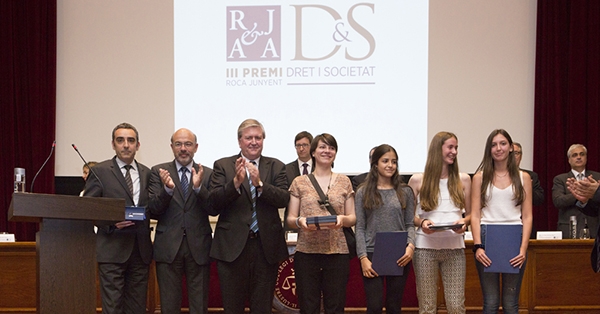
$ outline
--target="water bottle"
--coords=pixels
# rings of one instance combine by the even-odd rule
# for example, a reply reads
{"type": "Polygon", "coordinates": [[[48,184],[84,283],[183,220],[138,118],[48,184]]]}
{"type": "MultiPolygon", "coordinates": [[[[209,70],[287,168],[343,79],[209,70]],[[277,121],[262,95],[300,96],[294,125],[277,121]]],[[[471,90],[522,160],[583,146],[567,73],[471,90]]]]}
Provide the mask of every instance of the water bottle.
{"type": "Polygon", "coordinates": [[[26,182],[25,175],[25,169],[23,168],[14,168],[14,192],[25,192],[25,186],[26,182]]]}
{"type": "Polygon", "coordinates": [[[584,218],[584,227],[581,231],[581,235],[580,238],[583,239],[590,239],[590,233],[587,222],[587,218],[584,218]]]}
{"type": "Polygon", "coordinates": [[[569,235],[571,239],[577,239],[577,217],[575,216],[570,216],[570,231],[569,235]]]}

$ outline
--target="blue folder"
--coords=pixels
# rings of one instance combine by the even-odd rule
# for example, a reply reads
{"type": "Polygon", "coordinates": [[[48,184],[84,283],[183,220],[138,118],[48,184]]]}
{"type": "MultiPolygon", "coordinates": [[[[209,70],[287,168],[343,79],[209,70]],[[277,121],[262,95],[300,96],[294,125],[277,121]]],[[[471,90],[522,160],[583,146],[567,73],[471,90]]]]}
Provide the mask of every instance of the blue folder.
{"type": "Polygon", "coordinates": [[[501,273],[519,273],[520,268],[511,266],[510,260],[519,254],[522,238],[522,225],[496,225],[488,224],[487,226],[485,244],[485,253],[492,262],[489,267],[484,268],[484,272],[501,273]]]}
{"type": "Polygon", "coordinates": [[[397,260],[401,258],[404,255],[406,248],[408,233],[405,231],[399,232],[380,232],[376,233],[375,243],[372,261],[372,266],[379,276],[403,276],[403,267],[397,265],[397,260]]]}

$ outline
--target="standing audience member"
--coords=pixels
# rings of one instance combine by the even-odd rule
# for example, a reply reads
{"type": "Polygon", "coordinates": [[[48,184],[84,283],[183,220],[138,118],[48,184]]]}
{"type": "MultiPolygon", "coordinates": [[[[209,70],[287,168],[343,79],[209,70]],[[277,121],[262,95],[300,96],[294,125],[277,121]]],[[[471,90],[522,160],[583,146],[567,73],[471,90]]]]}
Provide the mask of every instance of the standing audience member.
{"type": "Polygon", "coordinates": [[[320,314],[321,298],[322,293],[325,313],[338,314],[344,313],[346,286],[348,280],[350,256],[348,247],[342,227],[350,227],[354,225],[356,220],[354,204],[354,194],[350,180],[344,175],[332,172],[333,165],[338,151],[337,142],[332,135],[325,133],[315,137],[311,144],[310,153],[313,159],[313,164],[315,168],[313,173],[319,187],[326,196],[326,201],[322,202],[318,192],[308,176],[302,176],[295,178],[291,186],[287,223],[290,227],[295,226],[300,229],[294,259],[294,264],[299,308],[301,314],[320,314]],[[328,229],[318,229],[315,225],[307,225],[307,217],[314,216],[327,216],[331,215],[325,204],[329,204],[337,214],[337,219],[335,225],[328,229]]]}
{"type": "MultiPolygon", "coordinates": [[[[107,314],[118,313],[146,314],[146,307],[149,267],[152,257],[152,245],[150,237],[149,218],[142,221],[97,222],[97,253],[98,271],[102,301],[102,312],[107,314]]],[[[86,185],[84,196],[118,198],[125,199],[126,206],[134,206],[143,207],[148,204],[148,188],[150,176],[150,169],[135,160],[136,153],[140,146],[138,130],[132,125],[127,123],[121,123],[114,128],[112,134],[112,147],[117,155],[111,159],[101,162],[94,167],[94,172],[97,176],[89,176],[86,185]]]]}
{"type": "Polygon", "coordinates": [[[263,142],[265,138],[265,132],[261,123],[253,119],[247,119],[240,124],[237,135],[241,153],[217,160],[214,165],[209,199],[213,215],[219,214],[210,255],[217,260],[218,271],[225,314],[244,314],[245,302],[249,298],[250,313],[257,314],[271,313],[273,296],[279,263],[288,257],[288,252],[278,208],[287,206],[289,199],[284,163],[274,158],[262,156],[263,142]]]}
{"type": "Polygon", "coordinates": [[[520,168],[520,165],[522,158],[523,153],[521,144],[517,142],[513,142],[513,149],[515,160],[520,171],[527,172],[530,176],[532,180],[532,206],[540,206],[544,201],[544,191],[540,183],[538,175],[533,171],[520,168]]]}
{"type": "MultiPolygon", "coordinates": [[[[353,177],[351,181],[352,183],[353,190],[356,192],[358,189],[359,185],[365,181],[367,176],[369,172],[365,172],[365,173],[360,174],[353,177]]],[[[373,147],[369,152],[369,165],[371,165],[372,161],[372,155],[376,147],[373,147]]]]}
{"type": "Polygon", "coordinates": [[[415,248],[414,238],[415,232],[413,223],[415,202],[411,188],[403,182],[398,172],[397,165],[398,158],[396,150],[390,145],[383,144],[375,149],[372,155],[370,170],[365,182],[358,190],[356,197],[356,231],[357,253],[360,260],[367,303],[367,313],[371,314],[382,313],[385,287],[385,308],[387,314],[397,314],[401,312],[404,290],[415,248]],[[407,244],[402,257],[396,261],[399,267],[403,267],[403,276],[379,276],[372,266],[372,260],[377,232],[393,232],[396,231],[408,231],[407,244]]]}
{"type": "Polygon", "coordinates": [[[587,203],[583,203],[577,200],[575,196],[568,191],[567,186],[567,181],[570,177],[576,180],[582,180],[587,177],[591,176],[594,180],[600,180],[600,173],[586,169],[587,159],[587,151],[586,147],[580,144],[572,144],[567,153],[568,161],[571,167],[571,171],[558,175],[553,179],[552,198],[554,205],[558,210],[558,216],[557,229],[563,233],[563,239],[571,238],[570,231],[570,216],[576,216],[577,222],[577,236],[579,236],[581,229],[585,227],[584,219],[587,219],[591,237],[594,238],[598,232],[599,224],[598,217],[589,216],[583,213],[580,209],[590,208],[586,211],[592,212],[596,210],[600,207],[600,203],[593,200],[587,203]]]}
{"type": "Polygon", "coordinates": [[[500,305],[500,273],[484,272],[484,268],[490,266],[494,261],[490,260],[486,253],[484,240],[488,224],[522,224],[522,228],[520,248],[518,255],[510,259],[510,264],[520,269],[518,274],[502,273],[502,303],[503,313],[509,314],[518,313],[520,288],[525,268],[527,251],[532,225],[532,194],[531,179],[528,174],[519,170],[515,161],[514,156],[511,137],[504,129],[496,129],[487,138],[483,158],[473,178],[471,196],[471,218],[476,265],[480,280],[483,296],[483,313],[497,313],[500,305]]]}
{"type": "MultiPolygon", "coordinates": [[[[286,164],[286,174],[289,187],[294,179],[298,176],[308,174],[313,172],[313,167],[312,160],[310,154],[310,144],[313,140],[313,136],[307,131],[302,131],[295,136],[294,144],[298,158],[290,163],[286,164]]],[[[284,213],[284,230],[293,230],[288,227],[286,222],[288,213],[287,206],[284,213]]]]}
{"type": "Polygon", "coordinates": [[[193,158],[198,148],[196,135],[187,129],[179,129],[172,135],[170,144],[175,160],[152,167],[149,192],[151,212],[158,220],[154,243],[154,258],[156,262],[156,274],[160,292],[161,314],[181,314],[182,292],[182,282],[185,275],[188,295],[190,313],[208,313],[208,296],[210,265],[209,255],[212,239],[212,231],[207,214],[209,182],[212,170],[194,162],[193,158]]]}
{"type": "Polygon", "coordinates": [[[312,160],[310,154],[310,145],[314,137],[307,131],[302,131],[295,136],[295,147],[298,158],[291,162],[286,165],[286,174],[289,185],[291,185],[292,181],[298,176],[306,174],[312,173],[313,169],[313,165],[312,160]]]}
{"type": "Polygon", "coordinates": [[[414,218],[415,225],[419,226],[416,237],[415,270],[417,293],[419,304],[419,313],[437,313],[438,272],[441,272],[447,309],[448,313],[465,313],[465,302],[466,262],[464,252],[465,245],[463,235],[470,221],[471,210],[470,206],[471,180],[468,174],[459,172],[457,155],[458,151],[458,141],[455,134],[447,132],[440,132],[435,135],[430,144],[424,174],[414,174],[409,181],[417,200],[417,212],[414,218]],[[434,230],[430,227],[438,225],[458,225],[463,225],[452,229],[434,230]]]}

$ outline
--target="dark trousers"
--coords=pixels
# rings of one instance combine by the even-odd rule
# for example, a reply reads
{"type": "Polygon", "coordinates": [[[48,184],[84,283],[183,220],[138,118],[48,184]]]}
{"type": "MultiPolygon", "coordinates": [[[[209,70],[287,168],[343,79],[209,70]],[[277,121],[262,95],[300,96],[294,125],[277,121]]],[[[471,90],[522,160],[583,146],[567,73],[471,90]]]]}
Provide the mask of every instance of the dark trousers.
{"type": "Polygon", "coordinates": [[[294,258],[294,265],[299,307],[302,314],[320,314],[321,292],[323,297],[324,310],[326,314],[343,314],[346,297],[346,287],[348,280],[350,266],[349,265],[350,258],[348,254],[308,254],[300,252],[296,252],[294,258]]]}
{"type": "MultiPolygon", "coordinates": [[[[384,303],[384,285],[385,287],[385,302],[386,314],[397,314],[401,313],[403,295],[406,282],[412,262],[403,268],[403,276],[381,276],[373,278],[368,278],[363,276],[363,280],[367,303],[367,314],[381,314],[384,303]]],[[[369,260],[372,260],[372,253],[368,253],[369,260]]]]}
{"type": "Polygon", "coordinates": [[[187,288],[190,314],[204,314],[208,313],[208,296],[210,269],[210,265],[201,265],[197,264],[192,255],[188,245],[187,239],[184,237],[176,256],[172,263],[156,262],[156,274],[160,292],[161,314],[181,314],[183,276],[185,275],[187,288]]]}
{"type": "Polygon", "coordinates": [[[278,268],[279,264],[269,264],[266,259],[260,242],[260,238],[249,238],[244,249],[238,258],[232,262],[218,261],[217,264],[220,282],[223,305],[225,314],[239,314],[244,313],[245,301],[249,298],[250,314],[260,314],[271,313],[278,268]]]}
{"type": "Polygon", "coordinates": [[[149,265],[144,263],[140,255],[138,246],[136,242],[132,253],[128,260],[124,263],[98,263],[98,267],[102,300],[102,314],[145,314],[146,312],[149,265]]]}

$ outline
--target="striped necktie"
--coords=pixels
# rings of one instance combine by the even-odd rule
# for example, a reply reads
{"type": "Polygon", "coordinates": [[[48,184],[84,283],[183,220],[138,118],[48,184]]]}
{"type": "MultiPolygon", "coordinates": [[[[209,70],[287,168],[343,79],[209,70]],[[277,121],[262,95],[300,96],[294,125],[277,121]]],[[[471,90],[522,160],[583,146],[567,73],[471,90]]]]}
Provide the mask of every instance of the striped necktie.
{"type": "Polygon", "coordinates": [[[133,167],[130,165],[125,165],[124,168],[126,169],[125,180],[129,190],[130,193],[133,197],[133,185],[131,176],[130,171],[133,167]]]}
{"type": "Polygon", "coordinates": [[[189,185],[189,181],[187,177],[187,171],[188,171],[187,167],[183,166],[180,168],[181,174],[182,172],[181,177],[180,183],[181,181],[181,187],[183,192],[184,198],[185,200],[187,197],[187,196],[189,185]]]}
{"type": "MultiPolygon", "coordinates": [[[[259,228],[258,227],[258,223],[256,209],[256,201],[257,193],[256,188],[253,184],[250,178],[249,177],[250,193],[251,191],[252,201],[252,208],[251,223],[250,228],[254,233],[258,232],[259,228]]],[[[256,166],[256,162],[255,161],[251,161],[251,163],[255,166],[256,166]]]]}

